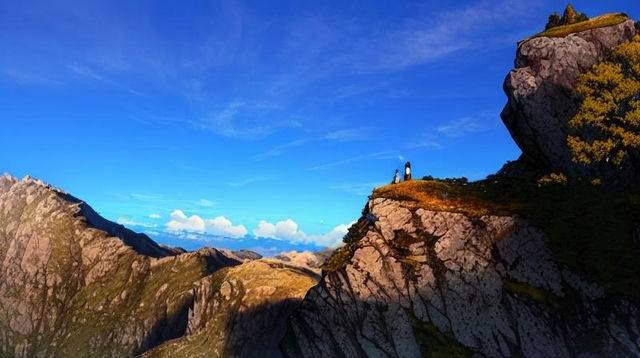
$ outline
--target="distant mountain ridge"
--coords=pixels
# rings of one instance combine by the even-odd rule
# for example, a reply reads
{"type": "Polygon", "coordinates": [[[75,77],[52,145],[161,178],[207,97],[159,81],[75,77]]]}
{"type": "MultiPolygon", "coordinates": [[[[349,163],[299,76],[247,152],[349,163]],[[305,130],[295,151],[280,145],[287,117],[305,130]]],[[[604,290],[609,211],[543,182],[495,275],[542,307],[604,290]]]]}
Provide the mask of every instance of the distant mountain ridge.
{"type": "Polygon", "coordinates": [[[49,356],[130,356],[142,353],[171,339],[193,335],[208,326],[210,315],[201,316],[199,307],[211,303],[209,296],[225,297],[225,286],[214,283],[219,279],[246,292],[251,289],[252,281],[238,278],[255,274],[280,277],[272,286],[267,284],[254,288],[256,294],[235,296],[234,305],[223,305],[216,312],[215,319],[218,326],[241,324],[248,325],[268,317],[271,323],[283,322],[280,330],[270,327],[268,332],[222,330],[218,333],[218,343],[208,347],[222,355],[232,355],[240,347],[232,345],[249,332],[269,339],[251,338],[265,352],[278,352],[277,344],[284,331],[284,320],[318,278],[312,271],[276,260],[242,262],[232,252],[207,248],[188,253],[160,246],[145,235],[136,233],[101,217],[88,205],[75,197],[30,177],[20,180],[4,174],[0,180],[0,356],[30,357],[49,356]],[[265,304],[269,309],[259,309],[251,316],[238,316],[234,312],[242,307],[265,304]],[[240,271],[227,271],[232,267],[241,267],[240,271]]]}

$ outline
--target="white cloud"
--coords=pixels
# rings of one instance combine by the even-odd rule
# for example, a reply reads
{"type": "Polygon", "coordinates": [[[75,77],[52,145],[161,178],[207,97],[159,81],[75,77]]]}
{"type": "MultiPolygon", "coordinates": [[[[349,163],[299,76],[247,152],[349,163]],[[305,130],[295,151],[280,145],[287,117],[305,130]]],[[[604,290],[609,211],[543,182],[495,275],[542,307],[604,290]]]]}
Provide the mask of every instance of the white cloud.
{"type": "Polygon", "coordinates": [[[154,213],[150,214],[147,216],[152,219],[160,219],[161,217],[161,215],[154,213]]]}
{"type": "Polygon", "coordinates": [[[227,236],[233,238],[239,238],[244,237],[247,233],[247,229],[242,225],[233,225],[231,221],[224,216],[220,216],[210,219],[203,219],[197,215],[192,215],[188,217],[180,210],[174,210],[170,216],[170,221],[166,223],[166,228],[171,231],[189,231],[201,233],[206,233],[221,236],[227,236]]]}
{"type": "Polygon", "coordinates": [[[319,235],[308,235],[302,231],[294,220],[290,219],[276,222],[275,224],[262,220],[258,224],[253,230],[253,234],[258,238],[267,238],[288,241],[294,243],[303,243],[307,244],[311,243],[320,246],[336,247],[342,242],[342,238],[346,235],[348,228],[354,223],[346,224],[342,224],[337,226],[327,233],[319,235]]]}
{"type": "Polygon", "coordinates": [[[205,199],[201,199],[198,201],[198,205],[204,207],[210,207],[215,205],[216,203],[212,201],[205,199]]]}
{"type": "Polygon", "coordinates": [[[171,220],[166,223],[166,227],[170,230],[175,231],[188,231],[205,232],[205,222],[201,217],[197,215],[193,215],[189,217],[186,216],[183,211],[179,210],[174,210],[170,216],[171,220]]]}
{"type": "Polygon", "coordinates": [[[300,231],[296,222],[291,219],[285,219],[287,220],[280,221],[275,224],[270,223],[264,220],[261,220],[258,225],[253,231],[254,235],[257,237],[279,239],[291,241],[297,241],[302,239],[307,236],[304,232],[300,231]]]}

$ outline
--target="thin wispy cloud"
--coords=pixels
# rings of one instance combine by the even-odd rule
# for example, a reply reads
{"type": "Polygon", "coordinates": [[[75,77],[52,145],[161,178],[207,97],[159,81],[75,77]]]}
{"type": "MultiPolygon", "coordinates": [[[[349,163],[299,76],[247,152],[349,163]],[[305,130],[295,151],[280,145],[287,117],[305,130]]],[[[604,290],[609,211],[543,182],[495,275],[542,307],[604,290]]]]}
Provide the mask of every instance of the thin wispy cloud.
{"type": "Polygon", "coordinates": [[[498,113],[492,111],[483,111],[472,115],[454,119],[441,125],[436,128],[437,132],[446,136],[453,137],[460,137],[498,127],[500,122],[498,113]]]}
{"type": "Polygon", "coordinates": [[[493,111],[482,111],[470,116],[456,118],[423,132],[415,139],[407,144],[408,149],[409,148],[442,149],[446,147],[448,141],[457,138],[459,138],[475,134],[495,128],[499,126],[499,116],[493,111]]]}
{"type": "Polygon", "coordinates": [[[134,226],[146,228],[153,228],[157,227],[157,225],[143,222],[136,221],[127,216],[121,216],[117,218],[116,222],[121,225],[130,226],[134,226]]]}
{"type": "Polygon", "coordinates": [[[379,151],[381,152],[376,152],[371,154],[370,156],[372,159],[379,160],[383,160],[396,159],[400,161],[405,161],[405,157],[401,154],[400,154],[396,151],[379,151]]]}
{"type": "Polygon", "coordinates": [[[101,82],[129,93],[138,96],[143,97],[146,96],[142,93],[133,89],[129,88],[114,80],[98,73],[94,70],[86,66],[74,63],[67,66],[70,71],[75,74],[89,79],[95,81],[101,82]]]}
{"type": "Polygon", "coordinates": [[[387,82],[377,82],[373,83],[363,83],[353,84],[351,83],[340,87],[335,90],[332,95],[332,99],[335,101],[338,101],[373,92],[382,89],[390,84],[387,82]]]}
{"type": "Polygon", "coordinates": [[[315,139],[309,138],[302,138],[300,139],[294,140],[277,146],[262,153],[260,153],[254,156],[254,161],[260,161],[270,157],[275,157],[283,154],[287,150],[293,148],[298,147],[313,141],[315,139]]]}
{"type": "Polygon", "coordinates": [[[487,40],[487,34],[500,26],[506,26],[522,16],[532,4],[522,1],[505,0],[496,2],[483,1],[459,8],[446,11],[436,15],[420,13],[390,31],[376,33],[374,38],[367,42],[359,49],[355,62],[361,71],[396,71],[412,66],[420,65],[442,59],[459,51],[513,43],[513,38],[497,44],[487,40]]]}
{"type": "Polygon", "coordinates": [[[324,136],[324,139],[337,141],[341,142],[352,141],[356,141],[369,139],[371,136],[372,129],[367,127],[361,127],[357,128],[351,128],[338,130],[331,132],[324,136]]]}
{"type": "Polygon", "coordinates": [[[442,149],[445,147],[433,134],[429,133],[428,134],[424,134],[419,138],[406,144],[406,147],[412,149],[420,148],[431,149],[442,149]]]}
{"type": "Polygon", "coordinates": [[[341,184],[337,185],[329,186],[329,189],[341,191],[347,193],[354,195],[361,196],[365,196],[371,194],[374,188],[384,185],[384,183],[376,182],[366,182],[364,183],[341,184]]]}
{"type": "Polygon", "coordinates": [[[190,209],[209,209],[217,205],[217,202],[205,198],[195,199],[184,199],[168,197],[159,194],[141,193],[134,193],[121,197],[121,200],[131,199],[138,206],[142,208],[153,209],[162,209],[166,210],[171,209],[177,206],[190,209]]]}
{"type": "Polygon", "coordinates": [[[287,128],[297,128],[302,125],[297,121],[292,119],[282,119],[283,113],[276,105],[266,102],[251,103],[239,100],[234,100],[219,110],[214,112],[200,120],[199,126],[212,131],[217,134],[225,137],[249,139],[260,138],[267,136],[279,130],[287,128]]]}
{"type": "Polygon", "coordinates": [[[377,152],[366,155],[361,155],[343,159],[314,166],[307,169],[309,171],[317,171],[330,169],[352,163],[360,161],[369,160],[396,160],[403,161],[405,160],[404,156],[394,151],[384,151],[380,152],[377,152]]]}
{"type": "Polygon", "coordinates": [[[355,162],[364,158],[363,156],[358,156],[350,158],[349,158],[332,162],[330,162],[315,166],[309,168],[306,170],[312,171],[316,171],[325,170],[336,167],[355,162]]]}
{"type": "Polygon", "coordinates": [[[371,128],[365,127],[359,127],[357,128],[349,128],[337,130],[327,133],[324,135],[313,138],[303,138],[294,140],[274,147],[262,153],[260,153],[254,156],[254,160],[259,161],[272,157],[280,156],[288,150],[314,142],[325,141],[350,142],[355,141],[367,140],[372,138],[371,128]]]}
{"type": "Polygon", "coordinates": [[[250,178],[238,181],[227,183],[231,187],[243,187],[252,184],[260,182],[262,182],[270,180],[270,178],[268,177],[253,177],[255,178],[250,178]]]}
{"type": "Polygon", "coordinates": [[[36,73],[13,69],[6,69],[0,72],[0,78],[4,78],[10,81],[19,85],[32,86],[58,86],[62,84],[62,82],[58,80],[45,76],[36,73]]]}

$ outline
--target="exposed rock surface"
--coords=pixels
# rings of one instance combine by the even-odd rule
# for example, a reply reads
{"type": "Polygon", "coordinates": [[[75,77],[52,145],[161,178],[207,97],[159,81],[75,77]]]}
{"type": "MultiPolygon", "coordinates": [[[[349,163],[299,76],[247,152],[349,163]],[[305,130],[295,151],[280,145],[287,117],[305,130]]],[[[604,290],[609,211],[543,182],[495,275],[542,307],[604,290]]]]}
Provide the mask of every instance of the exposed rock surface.
{"type": "MultiPolygon", "coordinates": [[[[235,355],[247,348],[238,344],[248,339],[246,334],[269,337],[277,342],[283,334],[286,316],[317,278],[313,273],[279,263],[251,262],[241,265],[237,271],[218,271],[241,263],[229,252],[208,248],[188,253],[160,246],[147,237],[105,220],[83,202],[32,178],[19,180],[5,174],[0,179],[0,357],[39,357],[58,356],[81,357],[122,357],[141,353],[168,340],[192,334],[212,325],[208,319],[231,317],[229,325],[229,355],[235,355]],[[257,309],[253,301],[271,305],[269,310],[257,309]],[[259,311],[257,325],[251,326],[252,315],[259,311]]],[[[224,331],[216,332],[216,339],[227,339],[224,331]]]]}
{"type": "MultiPolygon", "coordinates": [[[[503,87],[509,101],[500,115],[515,141],[524,153],[551,170],[560,171],[572,175],[583,174],[585,170],[601,171],[606,169],[598,168],[587,169],[573,163],[566,141],[568,133],[568,121],[576,112],[580,101],[571,93],[579,73],[584,72],[603,59],[618,45],[633,38],[638,32],[632,19],[618,25],[588,30],[563,37],[536,37],[523,41],[518,46],[514,68],[507,76],[503,87]]],[[[638,178],[638,172],[597,172],[598,177],[618,179],[627,182],[638,178]]]]}
{"type": "Polygon", "coordinates": [[[283,263],[277,260],[263,259],[248,262],[236,267],[221,270],[210,276],[202,279],[196,284],[194,304],[189,313],[187,335],[179,339],[164,344],[149,352],[144,356],[155,357],[163,356],[172,357],[281,357],[278,345],[285,333],[287,317],[298,306],[308,289],[318,282],[318,275],[308,270],[283,263]]]}
{"type": "Polygon", "coordinates": [[[247,261],[253,260],[257,260],[262,258],[262,255],[259,254],[253,251],[242,249],[243,250],[238,250],[232,251],[232,254],[239,258],[241,260],[249,260],[247,261]]]}
{"type": "Polygon", "coordinates": [[[326,259],[325,255],[322,253],[315,253],[308,251],[292,251],[288,252],[283,252],[275,256],[274,258],[285,262],[293,265],[309,269],[315,272],[320,273],[321,267],[324,263],[326,259]]]}
{"type": "Polygon", "coordinates": [[[337,271],[325,273],[319,285],[311,289],[302,304],[291,317],[287,335],[281,344],[285,355],[292,357],[415,357],[434,354],[461,355],[546,357],[595,356],[635,357],[640,355],[640,303],[608,296],[600,286],[587,282],[554,262],[540,230],[517,216],[488,216],[470,218],[458,213],[429,211],[407,202],[378,198],[368,204],[368,218],[372,218],[352,257],[337,271]]]}

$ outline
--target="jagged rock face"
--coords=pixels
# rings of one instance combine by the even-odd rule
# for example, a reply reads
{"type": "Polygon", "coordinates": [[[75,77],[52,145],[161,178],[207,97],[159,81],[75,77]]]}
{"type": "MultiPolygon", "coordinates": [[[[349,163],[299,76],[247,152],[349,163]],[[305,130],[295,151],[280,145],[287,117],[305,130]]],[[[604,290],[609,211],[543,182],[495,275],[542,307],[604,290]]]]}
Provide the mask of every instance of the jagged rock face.
{"type": "Polygon", "coordinates": [[[168,342],[145,354],[147,357],[281,357],[278,345],[284,335],[288,316],[299,305],[308,289],[318,283],[318,275],[306,269],[270,259],[262,259],[244,263],[239,266],[221,270],[212,275],[201,280],[196,284],[194,304],[189,314],[187,335],[179,339],[168,342]]]}
{"type": "Polygon", "coordinates": [[[573,356],[640,356],[640,303],[608,296],[602,287],[588,282],[555,263],[546,245],[543,233],[527,221],[514,216],[489,216],[470,218],[458,213],[428,211],[411,203],[379,198],[371,200],[367,209],[378,220],[370,224],[363,238],[359,240],[353,256],[340,271],[325,273],[319,285],[311,289],[302,304],[290,318],[288,331],[281,345],[286,356],[297,357],[364,356],[416,357],[438,353],[479,354],[486,356],[568,357],[573,356]]]}
{"type": "Polygon", "coordinates": [[[221,268],[240,263],[217,250],[209,249],[173,256],[173,250],[161,247],[144,235],[136,234],[99,216],[84,203],[39,181],[29,178],[19,181],[9,176],[1,176],[0,184],[0,356],[33,357],[56,356],[127,356],[143,351],[164,341],[184,334],[186,327],[186,316],[194,298],[192,289],[193,283],[221,268]]]}
{"type": "Polygon", "coordinates": [[[632,19],[617,25],[589,30],[558,38],[538,37],[525,40],[518,45],[514,69],[505,77],[504,90],[509,100],[500,115],[515,141],[525,154],[552,171],[561,171],[569,175],[587,174],[627,182],[638,178],[638,173],[606,172],[607,168],[582,167],[572,162],[570,152],[566,142],[568,131],[568,120],[577,112],[579,101],[573,94],[572,90],[578,76],[606,57],[618,45],[633,38],[638,32],[632,19]]]}

